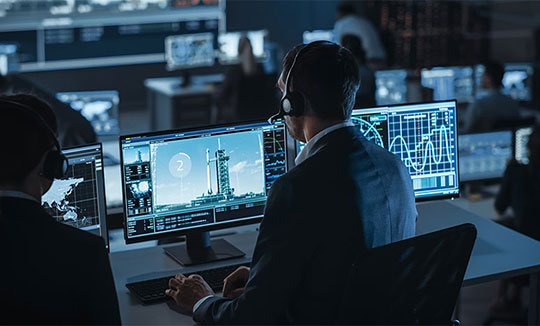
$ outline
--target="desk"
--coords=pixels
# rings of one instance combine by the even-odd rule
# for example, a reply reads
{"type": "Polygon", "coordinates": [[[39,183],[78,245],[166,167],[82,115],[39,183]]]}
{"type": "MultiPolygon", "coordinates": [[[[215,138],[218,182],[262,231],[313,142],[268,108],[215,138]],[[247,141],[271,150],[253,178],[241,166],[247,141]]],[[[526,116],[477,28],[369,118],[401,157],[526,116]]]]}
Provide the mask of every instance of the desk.
{"type": "Polygon", "coordinates": [[[150,112],[152,128],[155,130],[162,130],[206,124],[215,124],[217,120],[217,109],[213,103],[213,96],[215,92],[214,84],[219,83],[223,81],[223,75],[209,75],[193,76],[190,85],[181,88],[183,77],[158,78],[148,79],[143,82],[147,90],[147,105],[150,112]]]}
{"type": "MultiPolygon", "coordinates": [[[[448,201],[418,204],[419,216],[417,226],[417,235],[423,234],[464,223],[472,223],[478,228],[478,235],[464,280],[464,287],[480,283],[518,275],[531,274],[531,281],[529,319],[529,324],[540,324],[538,309],[540,286],[538,281],[540,272],[540,243],[488,220],[453,205],[448,201]]],[[[180,314],[168,308],[166,303],[144,306],[131,296],[125,286],[126,282],[146,279],[173,274],[182,268],[174,261],[165,255],[161,247],[153,247],[144,249],[113,253],[110,257],[118,294],[123,324],[193,324],[191,317],[180,314]],[[152,273],[156,271],[167,271],[169,272],[152,273]]],[[[233,244],[246,252],[247,257],[251,257],[257,232],[245,232],[226,237],[233,244]]],[[[244,261],[241,259],[209,264],[203,267],[226,265],[244,261]]],[[[204,267],[192,268],[181,269],[187,272],[204,267]]]]}

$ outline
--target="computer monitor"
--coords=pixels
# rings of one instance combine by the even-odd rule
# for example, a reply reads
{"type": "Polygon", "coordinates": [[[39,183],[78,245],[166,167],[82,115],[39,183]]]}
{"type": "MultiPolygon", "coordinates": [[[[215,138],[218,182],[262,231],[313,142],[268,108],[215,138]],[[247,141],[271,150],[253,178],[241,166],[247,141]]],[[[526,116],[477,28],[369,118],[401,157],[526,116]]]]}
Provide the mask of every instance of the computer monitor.
{"type": "Polygon", "coordinates": [[[525,128],[520,128],[515,131],[514,148],[514,156],[517,162],[523,164],[529,164],[529,153],[527,145],[528,145],[529,138],[533,131],[533,127],[523,127],[525,128]]]}
{"type": "Polygon", "coordinates": [[[532,99],[531,93],[533,78],[533,68],[531,64],[523,63],[509,63],[505,65],[505,71],[502,82],[503,86],[502,92],[516,100],[522,102],[530,102],[532,99]]]}
{"type": "Polygon", "coordinates": [[[506,168],[506,164],[512,157],[512,131],[501,131],[495,132],[460,135],[459,140],[460,172],[460,177],[461,181],[475,181],[497,179],[502,177],[506,168]]]}
{"type": "Polygon", "coordinates": [[[265,59],[267,55],[265,48],[265,39],[268,33],[266,30],[259,30],[255,31],[235,32],[224,33],[218,36],[219,52],[219,61],[223,64],[230,64],[239,62],[238,55],[238,48],[239,42],[242,36],[246,36],[250,41],[255,58],[260,61],[265,59]]]}
{"type": "Polygon", "coordinates": [[[209,66],[213,66],[215,61],[214,50],[214,35],[211,33],[200,33],[196,34],[191,34],[170,36],[165,39],[165,56],[168,70],[174,70],[186,68],[209,66]]]}
{"type": "Polygon", "coordinates": [[[329,41],[334,42],[334,31],[332,30],[314,30],[312,31],[304,31],[302,36],[303,38],[303,43],[306,44],[316,41],[329,41]]]}
{"type": "Polygon", "coordinates": [[[109,247],[106,213],[105,191],[102,160],[102,149],[101,144],[81,146],[62,150],[70,165],[66,178],[54,180],[50,189],[42,197],[42,206],[56,221],[100,236],[104,239],[106,247],[109,247]]]}
{"type": "Polygon", "coordinates": [[[401,69],[399,70],[381,70],[375,72],[376,90],[376,101],[377,105],[384,105],[401,104],[407,102],[407,88],[406,84],[407,72],[406,70],[401,69]]]}
{"type": "Polygon", "coordinates": [[[210,247],[208,231],[261,221],[267,196],[273,182],[287,171],[287,143],[284,123],[255,122],[257,123],[234,124],[193,129],[120,136],[122,174],[124,197],[124,228],[126,244],[146,240],[187,235],[186,246],[165,248],[167,253],[183,264],[187,265],[242,256],[242,253],[223,240],[217,241],[210,247]]]}
{"type": "MultiPolygon", "coordinates": [[[[509,96],[517,101],[524,102],[528,102],[532,101],[532,89],[534,70],[533,65],[529,63],[508,63],[504,65],[505,71],[502,82],[503,86],[502,93],[509,96]]],[[[475,76],[476,98],[482,98],[487,94],[487,90],[481,88],[481,79],[485,69],[485,65],[477,65],[475,68],[475,76]]]]}
{"type": "Polygon", "coordinates": [[[10,73],[19,70],[19,60],[17,51],[19,45],[10,43],[0,43],[0,76],[5,76],[10,73]]]}
{"type": "Polygon", "coordinates": [[[77,111],[91,123],[97,135],[117,135],[119,132],[119,95],[117,91],[113,90],[105,91],[92,91],[70,92],[60,92],[56,94],[57,99],[70,105],[70,107],[77,111]]]}
{"type": "Polygon", "coordinates": [[[433,100],[440,101],[455,99],[459,102],[469,102],[473,100],[474,96],[474,86],[475,82],[474,77],[474,68],[467,66],[463,67],[435,67],[431,69],[423,69],[421,73],[421,82],[424,87],[433,89],[433,100]]]}
{"type": "MultiPolygon", "coordinates": [[[[445,102],[438,102],[377,107],[353,110],[352,121],[368,140],[388,150],[398,156],[404,163],[411,175],[415,196],[418,201],[441,198],[451,198],[459,196],[459,177],[458,170],[456,101],[447,101],[445,102]]],[[[296,148],[298,154],[304,145],[297,142],[296,148]]]]}

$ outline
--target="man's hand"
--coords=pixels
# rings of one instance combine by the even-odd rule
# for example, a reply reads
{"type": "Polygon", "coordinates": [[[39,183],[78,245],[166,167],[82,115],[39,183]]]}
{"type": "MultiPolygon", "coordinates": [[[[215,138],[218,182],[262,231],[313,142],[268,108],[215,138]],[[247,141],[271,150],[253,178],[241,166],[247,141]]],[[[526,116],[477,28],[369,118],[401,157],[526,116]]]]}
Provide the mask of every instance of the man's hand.
{"type": "Polygon", "coordinates": [[[193,274],[187,277],[179,273],[173,278],[169,280],[169,285],[170,289],[166,290],[166,295],[171,296],[175,301],[181,310],[192,314],[194,305],[201,299],[209,295],[213,295],[214,292],[201,276],[193,274]]]}
{"type": "Polygon", "coordinates": [[[223,296],[230,299],[234,299],[242,294],[245,286],[249,278],[250,269],[247,267],[241,266],[232,273],[224,279],[223,296]]]}

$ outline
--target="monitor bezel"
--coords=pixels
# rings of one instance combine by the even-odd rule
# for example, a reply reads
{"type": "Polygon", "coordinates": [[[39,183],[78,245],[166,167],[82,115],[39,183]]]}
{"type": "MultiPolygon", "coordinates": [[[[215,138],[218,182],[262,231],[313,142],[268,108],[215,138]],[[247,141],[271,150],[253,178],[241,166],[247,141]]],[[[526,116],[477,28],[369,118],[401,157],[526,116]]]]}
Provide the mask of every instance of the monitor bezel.
{"type": "Polygon", "coordinates": [[[456,99],[450,99],[452,100],[434,101],[419,102],[385,105],[374,106],[359,108],[355,107],[351,112],[351,116],[355,110],[375,109],[382,108],[387,108],[407,106],[419,105],[454,102],[455,111],[455,122],[456,144],[457,150],[456,155],[457,165],[457,193],[450,194],[429,196],[417,197],[415,195],[415,202],[423,202],[436,200],[451,199],[455,199],[460,197],[461,191],[460,187],[461,183],[459,172],[459,131],[457,101],[456,99]]]}
{"type": "MultiPolygon", "coordinates": [[[[106,239],[104,239],[105,243],[105,247],[107,250],[107,252],[110,252],[110,240],[109,235],[108,216],[106,196],[105,185],[105,175],[103,163],[103,147],[101,142],[97,142],[95,143],[85,144],[83,145],[66,147],[61,149],[62,154],[66,150],[71,150],[82,149],[86,147],[91,147],[98,146],[99,148],[102,165],[102,170],[101,181],[103,185],[103,203],[105,207],[104,212],[105,212],[104,221],[104,231],[106,239]]],[[[99,197],[99,190],[97,193],[99,197]]],[[[88,231],[81,230],[81,231],[88,232],[88,231]]],[[[100,227],[101,229],[101,224],[100,227]]]]}
{"type": "MultiPolygon", "coordinates": [[[[515,147],[514,142],[515,144],[515,135],[514,130],[510,129],[501,129],[503,130],[498,130],[487,132],[470,133],[459,135],[460,136],[478,135],[483,134],[487,134],[505,132],[510,132],[511,136],[511,141],[512,153],[510,157],[510,159],[514,159],[515,157],[514,151],[515,147]]],[[[498,177],[487,177],[475,179],[467,180],[461,180],[461,184],[465,185],[466,184],[481,182],[496,182],[501,181],[504,175],[504,170],[502,175],[498,177]]]]}
{"type": "MultiPolygon", "coordinates": [[[[176,133],[192,132],[201,130],[214,129],[236,126],[246,126],[258,124],[269,123],[264,119],[237,122],[211,125],[168,130],[154,131],[145,133],[141,133],[122,135],[118,138],[120,153],[121,179],[122,177],[123,216],[122,223],[123,221],[124,239],[126,244],[130,244],[153,240],[171,238],[204,232],[224,229],[246,225],[260,223],[264,216],[264,212],[260,216],[234,221],[217,224],[213,224],[205,225],[184,230],[180,230],[154,234],[144,235],[132,238],[128,238],[127,223],[126,189],[125,180],[125,170],[123,166],[124,156],[123,158],[122,142],[128,138],[143,137],[150,137],[176,133]]],[[[279,121],[283,124],[284,130],[285,149],[288,143],[288,132],[284,121],[279,121]]],[[[290,153],[286,148],[285,154],[287,159],[290,153]]],[[[290,170],[286,163],[286,173],[290,170]]]]}

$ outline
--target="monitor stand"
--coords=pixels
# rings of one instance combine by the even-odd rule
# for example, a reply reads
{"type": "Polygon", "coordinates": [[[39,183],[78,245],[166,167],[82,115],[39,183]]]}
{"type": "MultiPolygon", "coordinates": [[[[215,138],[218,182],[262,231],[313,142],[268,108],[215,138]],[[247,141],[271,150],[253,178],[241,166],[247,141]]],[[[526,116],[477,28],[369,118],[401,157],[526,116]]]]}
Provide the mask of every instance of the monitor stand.
{"type": "Polygon", "coordinates": [[[201,264],[216,261],[242,257],[246,254],[234,246],[224,239],[218,239],[211,242],[209,231],[205,232],[199,232],[186,235],[186,244],[177,246],[167,247],[164,248],[165,253],[182,265],[187,266],[201,264]]]}

